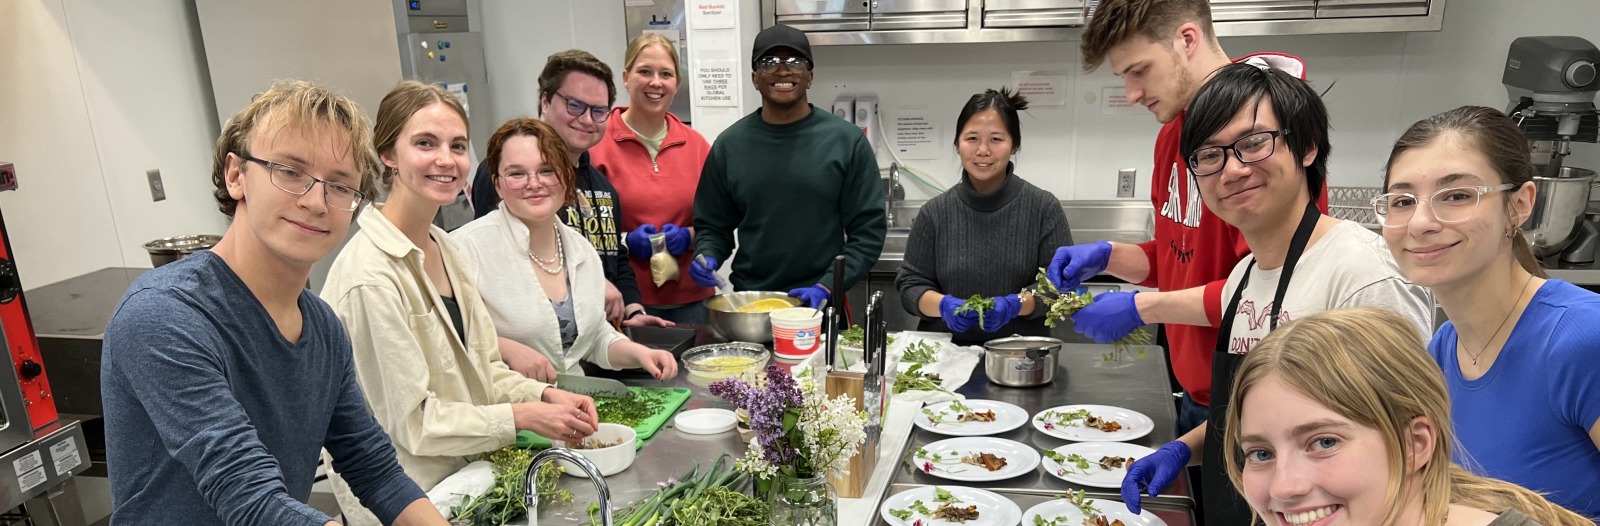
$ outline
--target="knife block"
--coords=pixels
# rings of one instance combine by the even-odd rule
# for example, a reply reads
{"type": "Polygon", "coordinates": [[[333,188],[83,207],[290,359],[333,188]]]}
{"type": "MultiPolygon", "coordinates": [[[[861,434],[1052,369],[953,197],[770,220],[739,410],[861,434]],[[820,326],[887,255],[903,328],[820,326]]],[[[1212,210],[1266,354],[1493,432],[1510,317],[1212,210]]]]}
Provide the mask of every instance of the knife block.
{"type": "MultiPolygon", "coordinates": [[[[867,411],[868,417],[866,428],[868,432],[856,455],[849,460],[846,466],[847,474],[829,474],[829,481],[834,487],[840,498],[861,498],[865,492],[867,484],[875,470],[878,457],[879,433],[874,431],[882,428],[881,412],[867,411]]],[[[865,397],[866,389],[866,378],[863,373],[841,372],[834,371],[826,374],[824,385],[827,395],[831,398],[842,395],[850,395],[855,403],[854,408],[859,411],[867,409],[865,397]]]]}

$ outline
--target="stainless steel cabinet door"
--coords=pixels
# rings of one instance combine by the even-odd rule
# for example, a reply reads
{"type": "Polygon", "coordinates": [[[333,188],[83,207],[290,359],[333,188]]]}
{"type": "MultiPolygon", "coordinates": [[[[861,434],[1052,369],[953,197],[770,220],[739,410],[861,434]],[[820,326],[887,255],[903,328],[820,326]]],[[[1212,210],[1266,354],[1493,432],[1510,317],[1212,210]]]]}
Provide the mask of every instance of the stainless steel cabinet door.
{"type": "Polygon", "coordinates": [[[776,0],[774,6],[777,23],[793,26],[803,31],[864,31],[870,29],[871,7],[871,0],[776,0]]]}
{"type": "Polygon", "coordinates": [[[1080,26],[1085,23],[1085,0],[985,0],[983,12],[983,26],[997,28],[1054,27],[1065,27],[1080,26]]]}

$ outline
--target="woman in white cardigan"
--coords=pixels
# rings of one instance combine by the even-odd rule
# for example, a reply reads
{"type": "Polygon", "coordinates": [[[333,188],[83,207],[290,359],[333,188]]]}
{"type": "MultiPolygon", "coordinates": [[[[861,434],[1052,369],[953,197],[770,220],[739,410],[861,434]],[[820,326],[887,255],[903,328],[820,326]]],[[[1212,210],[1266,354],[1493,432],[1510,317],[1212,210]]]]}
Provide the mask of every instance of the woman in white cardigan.
{"type": "Polygon", "coordinates": [[[611,370],[642,368],[659,380],[674,378],[678,367],[671,353],[646,347],[626,338],[606,321],[604,306],[605,277],[598,254],[583,235],[558,221],[556,215],[567,202],[576,202],[575,172],[564,142],[550,125],[531,118],[516,118],[502,125],[492,136],[484,162],[491,166],[492,181],[502,201],[497,209],[452,233],[469,255],[469,275],[482,285],[481,294],[498,331],[501,353],[514,368],[539,381],[554,381],[556,374],[582,374],[581,359],[611,370]]]}

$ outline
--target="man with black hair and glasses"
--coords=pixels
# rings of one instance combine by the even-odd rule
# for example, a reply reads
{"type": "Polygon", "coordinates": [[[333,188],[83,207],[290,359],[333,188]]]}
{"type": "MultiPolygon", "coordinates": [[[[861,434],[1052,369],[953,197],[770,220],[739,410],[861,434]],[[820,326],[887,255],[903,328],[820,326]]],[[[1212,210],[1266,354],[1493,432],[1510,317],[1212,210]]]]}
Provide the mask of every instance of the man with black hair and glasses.
{"type": "Polygon", "coordinates": [[[879,257],[887,229],[883,189],[874,151],[860,128],[808,102],[807,93],[814,77],[810,45],[803,33],[789,26],[775,25],[760,32],[754,42],[752,82],[761,95],[762,106],[718,135],[703,169],[694,204],[695,254],[705,261],[691,264],[690,275],[701,286],[716,287],[715,271],[735,248],[735,228],[739,255],[732,268],[732,284],[736,290],[785,291],[814,308],[864,279],[879,257]],[[831,291],[835,277],[831,263],[837,255],[845,256],[844,290],[831,291]]]}
{"type": "MultiPolygon", "coordinates": [[[[607,282],[606,312],[608,319],[626,326],[650,325],[669,326],[674,324],[646,313],[635,275],[630,265],[621,225],[621,209],[616,190],[607,177],[592,165],[587,151],[602,139],[617,94],[612,69],[592,54],[583,50],[571,49],[550,55],[539,77],[539,118],[556,129],[576,163],[579,203],[567,205],[558,215],[562,222],[584,233],[599,253],[607,282]]],[[[500,201],[493,185],[490,167],[481,162],[475,174],[471,190],[475,216],[480,217],[495,209],[500,201]]],[[[514,356],[507,356],[507,362],[517,371],[526,374],[531,370],[514,356]]]]}
{"type": "Polygon", "coordinates": [[[214,148],[212,180],[219,210],[232,221],[216,247],[143,274],[127,291],[113,313],[104,337],[101,381],[113,523],[120,525],[332,525],[332,518],[307,505],[322,448],[362,502],[387,524],[445,526],[446,521],[399,465],[390,439],[369,411],[355,376],[350,339],[330,306],[304,287],[313,264],[337,248],[372,189],[380,166],[372,147],[372,125],[354,102],[326,88],[302,81],[280,81],[227,121],[214,148]]]}
{"type": "Polygon", "coordinates": [[[1434,304],[1430,293],[1404,279],[1382,237],[1355,222],[1337,219],[1320,212],[1314,203],[1326,181],[1326,160],[1330,152],[1328,111],[1319,96],[1306,82],[1280,70],[1242,63],[1223,66],[1197,93],[1182,127],[1180,146],[1207,209],[1240,231],[1253,253],[1235,266],[1223,287],[1224,309],[1208,309],[1197,289],[1135,294],[1136,311],[1095,302],[1072,316],[1077,329],[1099,342],[1112,342],[1147,322],[1218,326],[1221,330],[1212,358],[1210,420],[1131,465],[1120,490],[1130,509],[1139,509],[1141,488],[1156,496],[1190,463],[1192,451],[1202,451],[1203,507],[1207,524],[1249,524],[1250,510],[1235,491],[1222,466],[1222,425],[1236,367],[1251,347],[1282,323],[1326,310],[1363,306],[1389,308],[1415,324],[1419,341],[1433,330],[1434,304]]]}

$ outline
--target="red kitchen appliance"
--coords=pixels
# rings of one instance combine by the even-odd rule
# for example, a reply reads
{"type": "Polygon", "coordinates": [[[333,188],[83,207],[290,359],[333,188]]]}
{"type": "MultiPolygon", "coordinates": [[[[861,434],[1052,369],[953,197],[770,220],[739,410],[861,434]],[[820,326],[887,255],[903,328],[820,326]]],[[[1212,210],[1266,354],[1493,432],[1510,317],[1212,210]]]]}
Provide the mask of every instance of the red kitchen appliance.
{"type": "MultiPolygon", "coordinates": [[[[8,366],[12,374],[0,374],[0,512],[22,507],[31,518],[48,520],[54,524],[82,523],[82,511],[77,502],[75,489],[66,483],[70,477],[86,470],[90,463],[82,429],[77,420],[59,418],[23,293],[4,217],[0,213],[0,344],[8,350],[0,364],[8,366]]],[[[13,165],[0,162],[0,191],[16,190],[17,184],[13,165]]]]}

